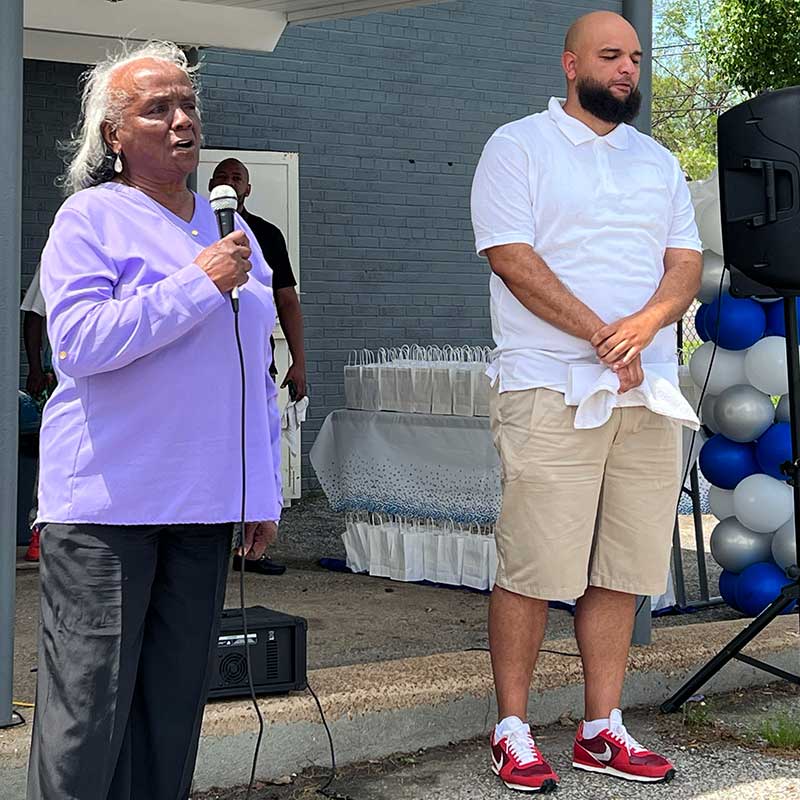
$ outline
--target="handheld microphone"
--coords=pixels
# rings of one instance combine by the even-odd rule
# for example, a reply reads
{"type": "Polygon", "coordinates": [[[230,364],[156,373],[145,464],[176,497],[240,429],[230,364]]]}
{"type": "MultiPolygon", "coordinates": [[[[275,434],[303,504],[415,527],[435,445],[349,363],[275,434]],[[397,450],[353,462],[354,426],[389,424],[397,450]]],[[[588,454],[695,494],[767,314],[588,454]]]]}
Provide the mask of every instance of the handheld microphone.
{"type": "MultiPolygon", "coordinates": [[[[234,231],[234,213],[238,206],[238,198],[234,189],[230,186],[222,184],[212,189],[209,200],[212,208],[216,215],[221,239],[234,231]]],[[[235,286],[231,292],[231,300],[234,311],[238,312],[239,298],[239,287],[235,286]]]]}

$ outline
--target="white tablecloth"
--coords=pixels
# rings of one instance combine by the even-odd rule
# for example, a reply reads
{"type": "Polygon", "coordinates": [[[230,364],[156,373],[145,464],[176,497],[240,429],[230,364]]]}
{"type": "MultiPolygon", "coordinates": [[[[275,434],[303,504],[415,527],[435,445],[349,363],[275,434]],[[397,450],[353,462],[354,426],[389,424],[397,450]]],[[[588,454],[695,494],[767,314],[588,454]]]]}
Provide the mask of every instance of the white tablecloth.
{"type": "Polygon", "coordinates": [[[310,460],[333,509],[339,511],[366,511],[420,518],[447,519],[464,524],[487,524],[495,522],[499,513],[501,492],[499,462],[486,418],[339,410],[327,417],[311,451],[310,460]]]}

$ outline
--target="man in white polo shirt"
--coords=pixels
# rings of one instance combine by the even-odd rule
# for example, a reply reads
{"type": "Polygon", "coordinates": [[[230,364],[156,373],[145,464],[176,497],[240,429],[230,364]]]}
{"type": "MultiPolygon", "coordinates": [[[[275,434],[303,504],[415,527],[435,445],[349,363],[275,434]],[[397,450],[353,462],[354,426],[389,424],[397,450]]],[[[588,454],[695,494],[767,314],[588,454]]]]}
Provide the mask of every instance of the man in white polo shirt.
{"type": "Polygon", "coordinates": [[[552,98],[546,111],[500,127],[486,144],[473,183],[472,212],[478,252],[489,259],[492,325],[496,348],[490,370],[493,386],[491,426],[503,469],[503,505],[497,528],[498,572],[490,606],[489,633],[500,720],[492,736],[493,769],[509,788],[550,792],[559,780],[537,748],[526,721],[531,678],[545,629],[548,600],[576,600],[575,631],[585,674],[585,720],[577,730],[572,766],[637,781],[667,781],[676,774],[671,762],[641,745],[625,730],[619,708],[638,595],[660,595],[666,589],[672,528],[680,484],[680,426],[698,423],[678,390],[675,324],[683,315],[699,287],[701,250],[688,189],[677,160],[659,145],[629,125],[639,111],[639,63],[643,53],[635,31],[620,15],[597,11],[578,20],[568,32],[562,62],[568,85],[566,104],[552,98]]]}

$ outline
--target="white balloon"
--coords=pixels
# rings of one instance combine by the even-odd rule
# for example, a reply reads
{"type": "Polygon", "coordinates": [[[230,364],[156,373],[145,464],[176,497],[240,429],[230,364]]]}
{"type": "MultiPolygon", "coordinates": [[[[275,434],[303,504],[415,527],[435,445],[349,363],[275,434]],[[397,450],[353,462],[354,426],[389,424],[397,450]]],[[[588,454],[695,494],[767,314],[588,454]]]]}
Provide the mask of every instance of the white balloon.
{"type": "Polygon", "coordinates": [[[720,521],[730,517],[735,516],[734,499],[734,491],[722,489],[712,485],[709,490],[708,499],[712,514],[720,521]]]}
{"type": "Polygon", "coordinates": [[[719,189],[718,172],[715,168],[707,180],[694,182],[689,186],[695,208],[696,223],[704,249],[709,249],[721,255],[723,254],[721,219],[719,189]]]}
{"type": "Polygon", "coordinates": [[[706,342],[696,349],[690,360],[689,369],[692,379],[701,389],[705,384],[707,394],[716,396],[731,386],[748,382],[745,373],[745,362],[746,354],[750,351],[732,351],[717,347],[714,355],[714,342],[706,342]],[[708,375],[712,354],[714,358],[710,376],[708,375]]]}
{"type": "Polygon", "coordinates": [[[787,484],[764,474],[756,474],[743,479],[734,490],[734,513],[740,523],[751,530],[762,533],[774,532],[783,525],[793,516],[793,491],[787,484]]]}
{"type": "Polygon", "coordinates": [[[769,336],[757,342],[746,351],[745,362],[745,370],[747,381],[756,388],[769,395],[782,395],[788,393],[788,376],[786,362],[786,341],[784,337],[778,336],[769,336]]]}

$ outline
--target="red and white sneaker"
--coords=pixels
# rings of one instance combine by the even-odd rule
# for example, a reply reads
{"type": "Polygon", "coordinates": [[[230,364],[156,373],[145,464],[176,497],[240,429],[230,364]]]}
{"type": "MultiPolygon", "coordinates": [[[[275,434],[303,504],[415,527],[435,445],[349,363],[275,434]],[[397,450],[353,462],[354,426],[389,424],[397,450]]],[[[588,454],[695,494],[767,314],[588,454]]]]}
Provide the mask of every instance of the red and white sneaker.
{"type": "Polygon", "coordinates": [[[517,791],[547,793],[555,791],[557,787],[558,777],[544,758],[535,744],[528,723],[498,738],[495,730],[491,736],[492,762],[493,772],[502,780],[506,787],[517,791]]]}
{"type": "Polygon", "coordinates": [[[579,726],[573,749],[573,768],[606,774],[627,780],[642,782],[670,782],[675,776],[676,772],[669,760],[645,748],[630,735],[623,724],[621,711],[613,709],[610,718],[610,727],[603,730],[596,736],[590,739],[584,738],[584,722],[579,726]]]}

